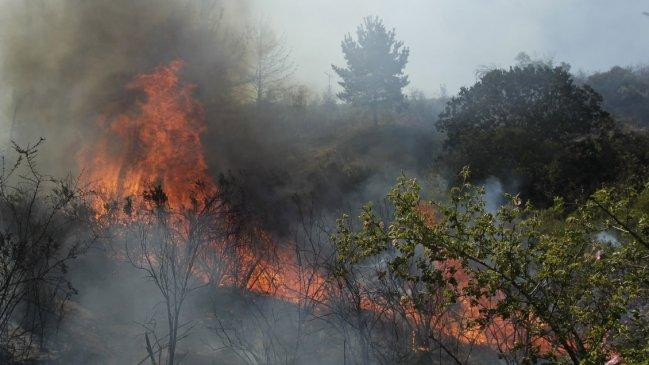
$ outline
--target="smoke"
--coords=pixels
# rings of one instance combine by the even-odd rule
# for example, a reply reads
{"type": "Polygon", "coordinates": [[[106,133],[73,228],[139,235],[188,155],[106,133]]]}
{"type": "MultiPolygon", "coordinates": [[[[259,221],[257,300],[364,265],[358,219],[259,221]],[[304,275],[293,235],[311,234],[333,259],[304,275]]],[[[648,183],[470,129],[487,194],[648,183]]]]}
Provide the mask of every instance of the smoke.
{"type": "MultiPolygon", "coordinates": [[[[76,162],[81,146],[92,146],[99,130],[97,122],[101,115],[108,117],[131,112],[141,95],[124,87],[137,75],[179,59],[184,61],[183,80],[196,86],[197,98],[205,105],[208,120],[215,130],[238,101],[235,90],[245,76],[245,48],[242,44],[242,32],[247,12],[246,2],[148,0],[38,1],[31,2],[9,1],[0,3],[0,78],[2,82],[2,146],[9,146],[9,139],[24,146],[44,137],[48,141],[40,147],[39,165],[41,172],[61,176],[72,170],[76,174],[76,162]]],[[[109,245],[95,247],[71,267],[68,275],[79,293],[69,305],[69,313],[59,332],[50,339],[50,347],[60,354],[54,356],[64,363],[102,363],[109,359],[117,363],[138,363],[143,348],[142,327],[159,303],[159,294],[152,282],[145,279],[143,273],[116,259],[109,245]]],[[[200,317],[195,311],[187,316],[200,317]]]]}
{"type": "Polygon", "coordinates": [[[494,177],[490,177],[484,182],[485,193],[484,197],[486,206],[485,207],[488,212],[495,213],[502,204],[505,203],[504,198],[504,192],[503,187],[501,183],[498,179],[494,177]]]}
{"type": "Polygon", "coordinates": [[[56,1],[5,2],[0,5],[1,66],[0,73],[6,96],[3,124],[4,138],[16,140],[20,144],[27,144],[40,137],[49,139],[42,152],[44,165],[73,169],[73,158],[80,144],[92,138],[98,116],[129,109],[135,98],[124,91],[124,87],[136,75],[177,59],[185,60],[184,76],[188,82],[196,84],[202,100],[209,101],[211,105],[224,105],[232,99],[232,90],[243,76],[244,47],[240,45],[240,32],[247,9],[246,2],[147,0],[140,1],[112,0],[84,1],[80,0],[56,1]]]}
{"type": "Polygon", "coordinates": [[[514,177],[510,177],[506,179],[502,180],[494,176],[490,176],[485,180],[477,184],[484,187],[485,191],[484,195],[485,207],[486,211],[495,214],[501,206],[507,203],[506,194],[517,194],[520,190],[520,186],[518,180],[514,177]]]}
{"type": "MultiPolygon", "coordinates": [[[[352,114],[338,113],[334,121],[322,124],[328,118],[291,107],[269,107],[262,112],[242,102],[249,66],[244,30],[249,8],[246,1],[132,0],[39,0],[30,2],[12,1],[0,3],[0,74],[3,100],[2,143],[14,140],[21,146],[46,137],[38,160],[44,172],[60,176],[76,169],[81,147],[93,146],[99,135],[98,120],[136,112],[136,102],[144,96],[136,90],[125,88],[137,76],[179,59],[183,60],[182,81],[195,85],[194,96],[204,106],[207,129],[202,139],[207,162],[214,176],[222,173],[221,186],[233,207],[247,211],[244,217],[281,237],[315,216],[330,224],[341,210],[382,197],[402,171],[411,176],[425,171],[434,151],[427,124],[408,129],[393,124],[363,129],[352,114]],[[317,212],[302,212],[295,203],[312,205],[317,212]]],[[[67,363],[138,363],[143,352],[142,325],[160,303],[155,285],[127,263],[116,261],[109,242],[102,251],[98,246],[71,269],[69,275],[79,294],[70,305],[70,313],[52,347],[71,357],[60,360],[67,363]]],[[[253,293],[233,293],[210,287],[194,296],[185,317],[202,321],[208,314],[225,317],[228,325],[256,347],[258,342],[276,341],[267,345],[282,350],[302,340],[298,362],[340,363],[349,348],[341,352],[342,338],[333,338],[336,331],[317,320],[299,330],[320,335],[306,338],[294,329],[307,317],[308,310],[253,293]],[[324,338],[337,349],[318,348],[330,358],[309,358],[324,338]]],[[[213,348],[224,345],[213,338],[215,331],[202,324],[182,345],[213,360],[213,348]]],[[[326,245],[326,234],[318,243],[326,245]]]]}
{"type": "MultiPolygon", "coordinates": [[[[181,75],[183,82],[195,85],[194,96],[204,107],[207,128],[203,136],[207,164],[213,177],[223,173],[224,192],[230,195],[230,202],[249,212],[268,229],[284,235],[297,214],[293,198],[315,199],[320,208],[337,215],[345,204],[356,207],[362,202],[381,198],[403,170],[410,175],[419,175],[431,160],[433,141],[427,125],[411,129],[388,126],[367,130],[359,129],[355,116],[337,113],[334,121],[323,124],[331,115],[308,116],[296,110],[268,107],[261,112],[243,105],[250,67],[245,31],[251,6],[246,1],[190,0],[100,0],[91,2],[79,0],[38,1],[30,2],[8,1],[0,5],[1,77],[5,94],[0,139],[26,145],[43,137],[48,140],[41,148],[40,164],[50,173],[62,176],[71,170],[75,174],[82,147],[92,146],[100,130],[97,120],[134,112],[134,104],[144,96],[125,87],[139,74],[149,73],[156,67],[180,59],[184,61],[181,75]]],[[[120,150],[120,141],[114,141],[115,149],[120,150]]]]}

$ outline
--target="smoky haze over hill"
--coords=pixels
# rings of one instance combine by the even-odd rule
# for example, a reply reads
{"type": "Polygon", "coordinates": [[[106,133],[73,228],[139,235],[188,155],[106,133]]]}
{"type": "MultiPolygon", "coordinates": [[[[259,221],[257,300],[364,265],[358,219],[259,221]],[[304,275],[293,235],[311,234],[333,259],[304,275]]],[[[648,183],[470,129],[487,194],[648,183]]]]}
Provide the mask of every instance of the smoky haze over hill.
{"type": "Polygon", "coordinates": [[[643,363],[649,356],[649,269],[649,113],[648,4],[640,1],[465,1],[123,0],[0,0],[0,364],[346,364],[600,364],[643,363]]]}
{"type": "MultiPolygon", "coordinates": [[[[142,95],[127,87],[135,76],[176,60],[183,60],[182,80],[195,86],[194,94],[205,110],[204,146],[211,173],[216,179],[220,175],[236,183],[231,194],[235,201],[251,201],[248,211],[282,221],[273,223],[275,231],[288,224],[281,216],[292,215],[292,196],[299,194],[305,199],[318,199],[325,209],[338,207],[345,196],[354,196],[355,203],[378,198],[402,170],[418,175],[429,165],[428,157],[432,154],[431,134],[424,136],[412,131],[397,131],[403,137],[388,145],[380,142],[390,131],[365,131],[344,120],[350,116],[335,112],[322,124],[318,116],[293,107],[289,114],[267,112],[261,121],[253,110],[238,107],[249,102],[247,87],[251,78],[249,68],[255,64],[251,28],[257,26],[256,5],[248,2],[188,1],[165,0],[136,2],[103,1],[93,2],[62,1],[29,3],[3,2],[2,47],[2,73],[5,84],[3,135],[8,147],[10,139],[21,145],[32,144],[42,136],[48,140],[41,147],[41,165],[56,175],[65,170],[79,175],[80,147],[99,137],[98,121],[104,117],[110,120],[126,111],[131,114],[142,95]],[[342,127],[354,131],[345,139],[331,138],[339,123],[342,127]],[[390,163],[403,151],[409,151],[406,164],[390,163]]],[[[301,82],[297,74],[287,73],[288,78],[276,87],[284,99],[296,98],[293,84],[301,82]]],[[[301,104],[312,103],[321,91],[309,90],[301,104]]],[[[430,130],[430,126],[419,124],[417,128],[430,130]]],[[[431,108],[436,111],[442,108],[439,103],[431,108]]],[[[271,33],[278,30],[269,28],[262,31],[271,33]]],[[[289,62],[297,62],[290,52],[289,62]]],[[[119,148],[119,140],[112,143],[119,148]]]]}
{"type": "Polygon", "coordinates": [[[339,44],[344,34],[354,31],[359,19],[368,14],[382,16],[389,27],[397,27],[401,39],[413,49],[407,70],[412,79],[412,87],[422,90],[431,95],[439,94],[439,86],[443,84],[452,92],[475,81],[473,71],[483,66],[508,66],[518,52],[524,51],[541,58],[551,57],[571,64],[577,70],[582,69],[589,72],[605,70],[614,65],[631,66],[645,62],[645,51],[648,41],[638,35],[645,34],[648,18],[642,15],[646,8],[646,2],[638,0],[619,2],[582,0],[574,1],[464,1],[459,3],[451,0],[412,0],[401,2],[367,0],[350,2],[340,0],[330,1],[320,0],[297,2],[289,0],[269,1],[258,0],[251,3],[254,14],[267,17],[273,24],[277,32],[285,34],[289,45],[293,48],[293,56],[299,64],[298,76],[314,87],[324,89],[327,85],[327,73],[330,63],[340,63],[339,44]]]}

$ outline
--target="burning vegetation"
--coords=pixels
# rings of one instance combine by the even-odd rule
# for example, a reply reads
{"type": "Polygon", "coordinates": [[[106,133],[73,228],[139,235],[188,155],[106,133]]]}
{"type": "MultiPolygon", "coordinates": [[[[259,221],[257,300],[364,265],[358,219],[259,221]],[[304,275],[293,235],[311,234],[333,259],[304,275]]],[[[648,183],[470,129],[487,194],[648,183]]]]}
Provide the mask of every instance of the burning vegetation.
{"type": "Polygon", "coordinates": [[[356,364],[643,364],[649,356],[648,268],[649,248],[649,137],[646,131],[649,115],[624,103],[607,88],[611,82],[624,84],[642,98],[649,82],[643,69],[574,76],[567,66],[519,55],[513,67],[483,71],[474,86],[436,98],[403,94],[410,80],[404,71],[411,51],[379,17],[368,17],[341,44],[346,64],[334,67],[341,91],[335,96],[331,87],[320,96],[293,81],[290,53],[268,23],[246,24],[249,7],[212,1],[99,1],[94,4],[73,1],[2,5],[13,16],[3,28],[3,73],[15,96],[0,178],[0,362],[11,364],[115,363],[356,364]],[[29,19],[36,23],[30,30],[20,23],[29,19]]]}
{"type": "MultiPolygon", "coordinates": [[[[200,136],[205,128],[203,107],[193,99],[191,86],[180,83],[179,74],[183,61],[174,61],[168,65],[161,65],[150,74],[141,74],[126,87],[142,93],[142,101],[138,102],[133,113],[114,116],[102,116],[97,122],[101,130],[99,140],[81,150],[78,158],[82,161],[80,169],[88,180],[90,185],[100,194],[112,200],[133,205],[133,199],[143,198],[143,192],[153,186],[158,186],[164,190],[166,204],[175,208],[190,207],[195,198],[191,195],[198,185],[209,194],[214,194],[218,190],[208,175],[200,136]]],[[[102,211],[105,207],[95,205],[95,210],[102,211]]],[[[151,199],[162,199],[152,195],[151,199]]]]}

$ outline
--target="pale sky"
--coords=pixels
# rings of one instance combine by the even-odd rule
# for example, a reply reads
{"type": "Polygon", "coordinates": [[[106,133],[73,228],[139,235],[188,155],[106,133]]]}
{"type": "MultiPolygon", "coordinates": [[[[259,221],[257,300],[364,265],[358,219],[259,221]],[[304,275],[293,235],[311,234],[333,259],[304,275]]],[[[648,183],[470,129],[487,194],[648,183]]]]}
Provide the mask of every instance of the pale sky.
{"type": "Polygon", "coordinates": [[[343,64],[340,43],[346,33],[353,33],[364,15],[376,15],[382,17],[387,26],[396,29],[397,37],[410,47],[411,53],[407,71],[410,76],[411,86],[432,95],[438,93],[440,84],[445,84],[450,93],[455,93],[459,87],[471,85],[475,80],[475,70],[483,66],[506,66],[512,64],[516,55],[522,50],[533,56],[568,62],[577,70],[591,71],[605,70],[614,65],[631,66],[649,62],[649,17],[642,15],[642,11],[649,11],[649,1],[627,0],[393,0],[252,0],[255,16],[264,15],[280,35],[284,35],[298,69],[294,77],[314,88],[324,90],[327,84],[326,72],[331,72],[330,63],[343,64]]]}

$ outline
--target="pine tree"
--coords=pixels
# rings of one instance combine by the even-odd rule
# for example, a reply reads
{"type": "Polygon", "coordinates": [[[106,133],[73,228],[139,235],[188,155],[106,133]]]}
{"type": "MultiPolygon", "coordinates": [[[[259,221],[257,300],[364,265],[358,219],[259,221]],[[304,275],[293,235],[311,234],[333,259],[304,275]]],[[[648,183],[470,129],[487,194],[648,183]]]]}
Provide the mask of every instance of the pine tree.
{"type": "Polygon", "coordinates": [[[346,36],[341,45],[347,65],[343,67],[332,65],[333,69],[343,81],[339,82],[344,90],[337,94],[340,99],[353,105],[369,108],[373,114],[374,122],[377,123],[379,109],[393,108],[402,105],[405,100],[402,90],[409,83],[408,76],[403,73],[409,54],[409,48],[403,46],[403,42],[396,40],[395,30],[387,30],[382,20],[377,17],[366,17],[357,29],[357,40],[354,40],[350,34],[346,36]]]}

